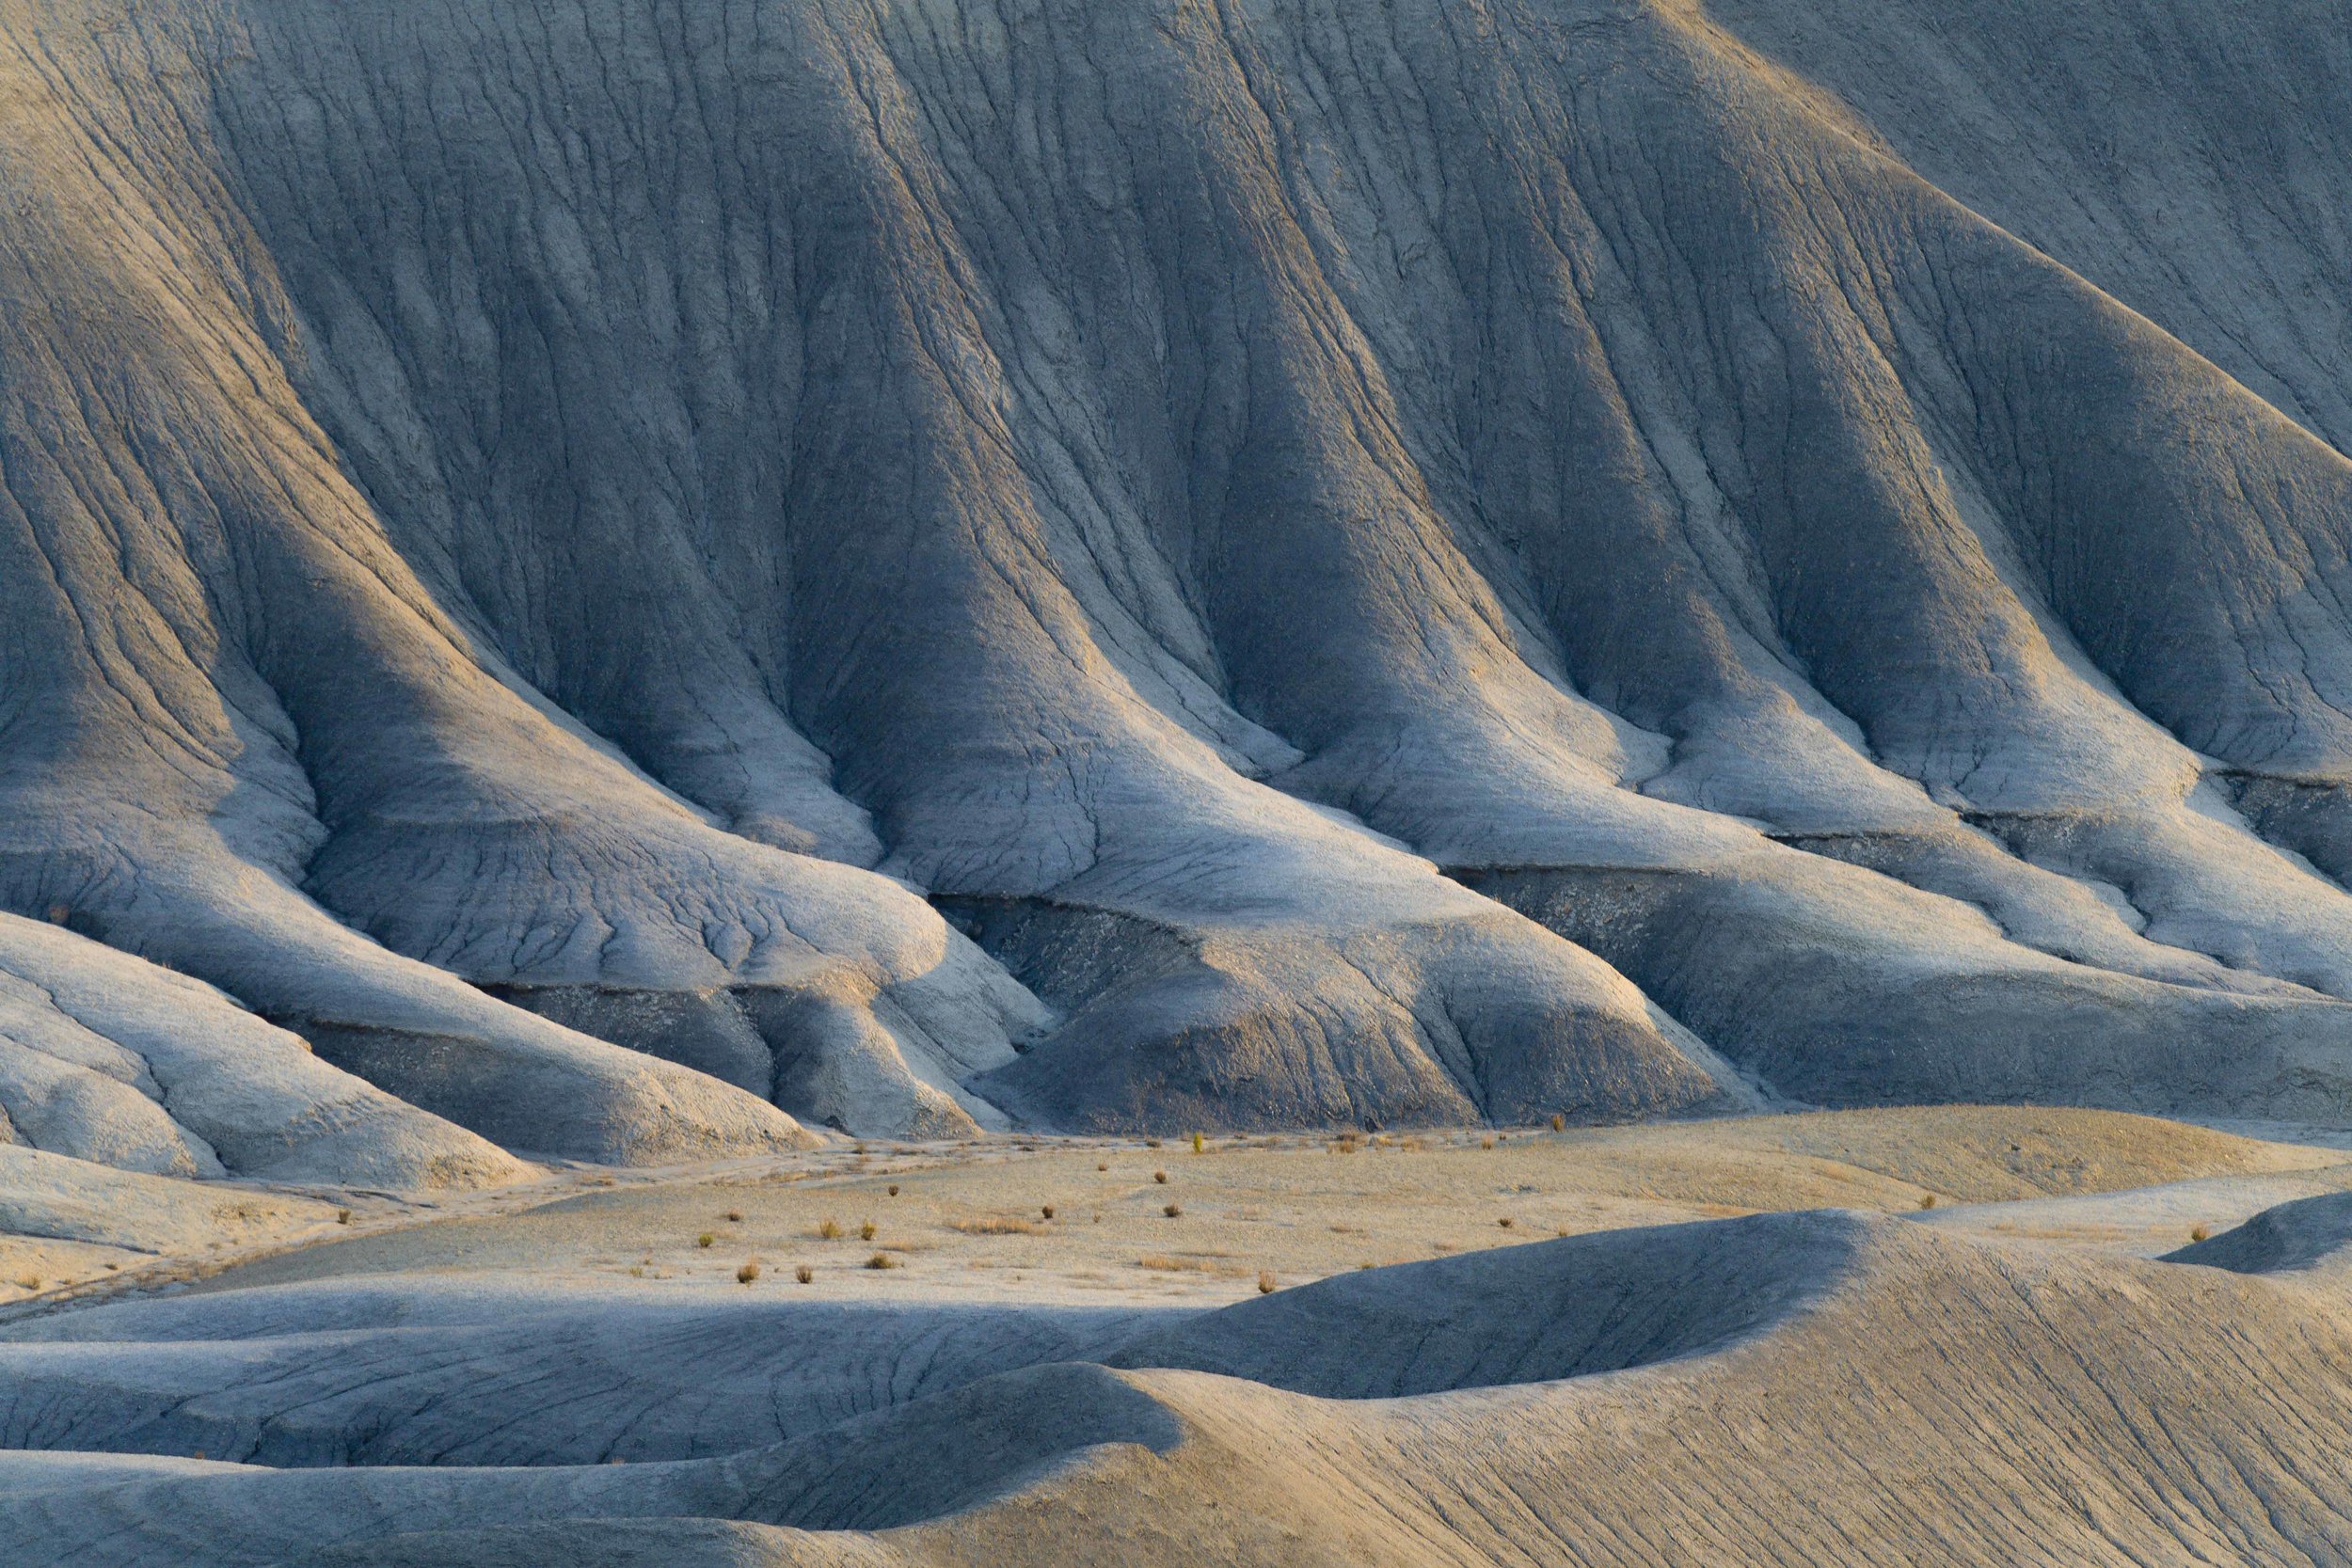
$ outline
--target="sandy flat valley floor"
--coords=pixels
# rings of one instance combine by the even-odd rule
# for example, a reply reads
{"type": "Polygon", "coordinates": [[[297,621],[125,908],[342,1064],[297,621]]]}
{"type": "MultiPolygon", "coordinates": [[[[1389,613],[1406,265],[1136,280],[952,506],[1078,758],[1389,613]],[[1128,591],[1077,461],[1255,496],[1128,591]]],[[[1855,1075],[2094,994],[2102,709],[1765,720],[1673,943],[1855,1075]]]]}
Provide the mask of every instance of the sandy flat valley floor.
{"type": "Polygon", "coordinates": [[[401,1272],[566,1281],[581,1290],[779,1291],[852,1301],[1222,1302],[1340,1273],[1600,1230],[1778,1211],[1839,1208],[1901,1214],[1923,1222],[2122,1253],[2160,1255],[2288,1198],[2352,1188],[2352,1150],[2244,1135],[2159,1119],[2077,1110],[1964,1106],[1854,1111],[1605,1129],[1416,1132],[1334,1137],[1126,1138],[1000,1138],[955,1145],[839,1144],[806,1154],[657,1170],[550,1169],[492,1191],[408,1201],[385,1194],[206,1189],[235,1221],[162,1251],[24,1236],[0,1237],[0,1266],[20,1314],[128,1291],[230,1289],[401,1272]]]}

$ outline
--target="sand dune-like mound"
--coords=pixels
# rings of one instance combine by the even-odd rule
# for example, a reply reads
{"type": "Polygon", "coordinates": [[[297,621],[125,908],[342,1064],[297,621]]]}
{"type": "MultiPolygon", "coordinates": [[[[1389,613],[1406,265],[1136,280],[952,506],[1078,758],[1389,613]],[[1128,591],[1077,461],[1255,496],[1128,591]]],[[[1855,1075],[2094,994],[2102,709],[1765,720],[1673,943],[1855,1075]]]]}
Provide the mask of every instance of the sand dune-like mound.
{"type": "Polygon", "coordinates": [[[834,1307],[740,1296],[691,1307],[549,1288],[451,1290],[421,1279],[402,1285],[253,1291],[119,1307],[24,1324],[0,1342],[0,1448],[194,1454],[262,1465],[551,1465],[687,1459],[739,1451],[830,1430],[848,1418],[957,1388],[1017,1366],[1102,1358],[1153,1315],[1150,1310],[834,1307]]]}
{"type": "Polygon", "coordinates": [[[2240,1226],[2167,1255],[2169,1261],[2201,1264],[2246,1274],[2280,1274],[2344,1264],[2347,1245],[2352,1245],[2352,1196],[2326,1194],[2283,1203],[2256,1214],[2240,1226]]]}
{"type": "MultiPolygon", "coordinates": [[[[1220,1311],[1082,1330],[977,1310],[920,1324],[878,1318],[876,1368],[924,1336],[966,1339],[968,1378],[939,1387],[918,1369],[780,1444],[752,1436],[717,1406],[660,1393],[666,1462],[486,1466],[461,1462],[517,1418],[548,1429],[574,1396],[609,1381],[594,1368],[566,1369],[535,1404],[490,1397],[445,1414],[481,1437],[400,1465],[294,1468],[135,1453],[13,1451],[0,1458],[0,1561],[36,1563],[502,1562],[559,1545],[579,1562],[639,1561],[654,1521],[681,1521],[675,1561],[773,1563],[1489,1561],[1878,1563],[1894,1542],[1926,1563],[2324,1560],[2352,1544],[2352,1492],[2332,1458],[2352,1436],[2352,1318],[2337,1296],[2256,1275],[1963,1240],[1898,1219],[1813,1212],[1578,1238],[1347,1276],[1220,1311]]],[[[14,1362],[108,1346],[125,1365],[172,1340],[106,1341],[103,1332],[317,1318],[330,1341],[383,1309],[278,1290],[85,1315],[97,1335],[10,1339],[14,1362]]],[[[512,1363],[515,1347],[436,1332],[465,1314],[446,1307],[418,1319],[405,1355],[512,1363]]],[[[845,1346],[840,1311],[730,1314],[792,1346],[845,1346]]],[[[317,1390],[257,1339],[243,1397],[298,1408],[317,1390]]],[[[691,1362],[708,1323],[669,1342],[623,1327],[631,1364],[691,1362]]],[[[21,1405],[100,1410],[121,1394],[56,1382],[14,1394],[21,1405]]],[[[375,1353],[349,1369],[353,1390],[396,1384],[398,1358],[375,1353]]],[[[711,1379],[711,1393],[757,1399],[734,1380],[711,1379]]],[[[246,1340],[204,1346],[221,1369],[246,1340]]]]}
{"type": "MultiPolygon", "coordinates": [[[[2341,1121],[2352,1058],[2352,470],[2344,72],[2303,11],[2098,0],[2052,46],[2031,8],[1511,0],[1467,22],[1452,8],[883,5],[480,6],[451,16],[379,0],[8,0],[0,8],[0,904],[200,977],[385,1092],[510,1149],[640,1162],[789,1146],[806,1123],[931,1137],[1006,1124],[1168,1128],[1645,1116],[1756,1102],[2000,1099],[2341,1121]]],[[[101,1085],[70,1137],[138,1169],[205,1164],[196,1147],[101,1085]]]]}

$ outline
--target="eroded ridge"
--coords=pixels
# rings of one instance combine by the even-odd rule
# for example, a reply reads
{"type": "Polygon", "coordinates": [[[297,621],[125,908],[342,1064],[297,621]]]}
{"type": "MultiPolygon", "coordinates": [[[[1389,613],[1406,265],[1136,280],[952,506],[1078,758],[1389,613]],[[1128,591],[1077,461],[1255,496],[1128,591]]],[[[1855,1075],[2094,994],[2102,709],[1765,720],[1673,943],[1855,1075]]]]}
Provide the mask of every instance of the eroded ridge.
{"type": "MultiPolygon", "coordinates": [[[[843,0],[440,8],[321,0],[10,1],[0,8],[0,902],[199,978],[440,1124],[520,1152],[646,1163],[788,1148],[824,1126],[861,1135],[1623,1117],[1797,1101],[2030,1100],[2341,1121],[2352,1026],[2347,559],[2345,237],[2346,80],[2289,9],[2094,4],[2056,53],[2015,6],[1947,28],[1926,8],[1510,0],[1468,18],[1447,5],[904,7],[843,0]]],[[[131,1167],[173,1160],[155,1117],[111,1096],[131,1167]]]]}

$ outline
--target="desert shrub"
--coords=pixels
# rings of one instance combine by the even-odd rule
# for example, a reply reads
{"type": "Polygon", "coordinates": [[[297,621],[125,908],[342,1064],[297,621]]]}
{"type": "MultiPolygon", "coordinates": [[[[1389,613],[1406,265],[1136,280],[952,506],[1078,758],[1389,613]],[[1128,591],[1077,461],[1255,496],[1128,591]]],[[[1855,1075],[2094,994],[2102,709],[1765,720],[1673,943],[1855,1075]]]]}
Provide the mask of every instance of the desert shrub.
{"type": "Polygon", "coordinates": [[[870,1256],[864,1266],[870,1270],[882,1271],[899,1267],[898,1260],[886,1252],[877,1251],[870,1256]]]}
{"type": "Polygon", "coordinates": [[[1922,1211],[1933,1209],[1937,1203],[1937,1197],[1933,1193],[1922,1195],[1918,1206],[1922,1211]]]}
{"type": "Polygon", "coordinates": [[[1155,1169],[1153,1173],[1153,1180],[1155,1183],[1166,1184],[1169,1179],[1164,1169],[1155,1169]]]}
{"type": "Polygon", "coordinates": [[[1553,1132],[1557,1132],[1565,1131],[1565,1116],[1555,1113],[1550,1119],[1550,1127],[1553,1132]]]}
{"type": "Polygon", "coordinates": [[[878,1228],[874,1221],[868,1220],[862,1224],[859,1230],[860,1239],[868,1242],[874,1241],[878,1228]]]}
{"type": "Polygon", "coordinates": [[[1277,1288],[1276,1276],[1270,1272],[1262,1271],[1257,1277],[1257,1287],[1260,1293],[1264,1294],[1272,1293],[1277,1288]]]}
{"type": "Polygon", "coordinates": [[[1197,1155],[1204,1152],[1205,1143],[1204,1133],[1197,1131],[1191,1134],[1191,1142],[1192,1151],[1197,1155]]]}
{"type": "Polygon", "coordinates": [[[1499,1217],[1497,1222],[1500,1227],[1506,1229],[1512,1228],[1516,1223],[1511,1216],[1499,1217]]]}
{"type": "Polygon", "coordinates": [[[2210,1235],[2210,1229],[2202,1224],[2193,1227],[2190,1232],[2190,1240],[2194,1243],[2201,1243],[2206,1241],[2210,1235]]]}
{"type": "Polygon", "coordinates": [[[887,1193],[889,1196],[895,1197],[899,1196],[900,1188],[898,1184],[894,1183],[887,1186],[887,1193]]]}
{"type": "Polygon", "coordinates": [[[1051,1204],[1041,1205],[1041,1213],[1043,1218],[1049,1221],[1055,1218],[1056,1212],[1055,1206],[1051,1204]]]}
{"type": "Polygon", "coordinates": [[[342,1225],[350,1225],[354,1212],[348,1208],[338,1209],[337,1217],[337,1224],[342,1225]]]}
{"type": "Polygon", "coordinates": [[[842,1228],[837,1220],[828,1216],[819,1223],[817,1233],[820,1239],[829,1240],[838,1239],[843,1233],[842,1228]]]}
{"type": "Polygon", "coordinates": [[[811,1266],[803,1263],[795,1269],[795,1277],[798,1282],[804,1285],[813,1281],[815,1272],[811,1266]]]}
{"type": "Polygon", "coordinates": [[[1163,1212],[1166,1217],[1172,1219],[1180,1216],[1183,1212],[1181,1204],[1170,1202],[1164,1206],[1163,1212]]]}
{"type": "Polygon", "coordinates": [[[1481,1137],[1480,1146],[1482,1150],[1492,1150],[1496,1146],[1496,1138],[1490,1134],[1481,1137]]]}
{"type": "Polygon", "coordinates": [[[730,1210],[725,1216],[726,1220],[730,1223],[741,1223],[743,1216],[739,1211],[730,1210]]]}
{"type": "Polygon", "coordinates": [[[762,1267],[757,1260],[747,1260],[737,1269],[735,1276],[739,1284],[749,1285],[760,1276],[762,1267]]]}

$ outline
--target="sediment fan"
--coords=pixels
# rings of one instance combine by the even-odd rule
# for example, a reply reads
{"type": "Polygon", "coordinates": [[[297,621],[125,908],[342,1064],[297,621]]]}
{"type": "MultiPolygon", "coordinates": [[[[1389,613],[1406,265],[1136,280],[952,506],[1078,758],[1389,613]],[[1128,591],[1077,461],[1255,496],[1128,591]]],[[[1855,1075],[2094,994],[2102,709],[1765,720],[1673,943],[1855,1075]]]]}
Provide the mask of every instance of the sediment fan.
{"type": "Polygon", "coordinates": [[[641,1162],[793,1144],[819,1122],[863,1133],[1627,1117],[1754,1101],[2021,1099],[2342,1121],[2352,1082],[2352,622],[2341,599],[2352,553],[2352,28],[2341,6],[1932,4],[1930,0],[943,5],[798,1],[421,6],[407,0],[0,0],[0,1101],[15,1140],[140,1171],[494,1180],[511,1150],[641,1162]]]}

